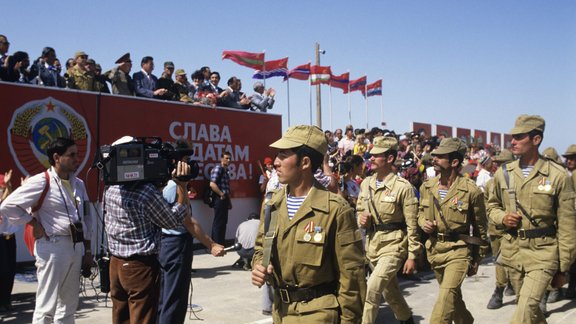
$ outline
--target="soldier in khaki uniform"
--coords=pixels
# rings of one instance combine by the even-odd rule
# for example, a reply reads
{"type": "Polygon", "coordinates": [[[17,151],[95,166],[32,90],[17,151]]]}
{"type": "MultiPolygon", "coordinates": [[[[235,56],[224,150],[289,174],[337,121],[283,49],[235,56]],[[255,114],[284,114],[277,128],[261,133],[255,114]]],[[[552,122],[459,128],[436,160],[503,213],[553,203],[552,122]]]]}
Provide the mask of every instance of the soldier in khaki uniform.
{"type": "Polygon", "coordinates": [[[367,229],[367,240],[366,245],[367,257],[374,269],[367,283],[368,290],[365,302],[362,323],[374,323],[377,317],[382,293],[397,319],[402,323],[414,323],[411,311],[399,288],[397,278],[397,273],[401,268],[405,274],[411,274],[415,269],[415,262],[420,250],[419,237],[417,230],[418,201],[415,195],[413,186],[406,180],[393,173],[392,168],[397,155],[398,143],[394,137],[375,137],[370,152],[372,165],[375,175],[366,178],[362,183],[357,205],[358,222],[361,227],[367,229]]]}
{"type": "Polygon", "coordinates": [[[70,88],[75,89],[90,91],[97,91],[95,83],[94,76],[92,72],[88,71],[87,66],[88,55],[84,51],[80,51],[75,53],[75,60],[76,64],[67,71],[69,78],[68,80],[70,88]]]}
{"type": "Polygon", "coordinates": [[[474,319],[462,299],[461,285],[466,276],[476,275],[479,263],[485,251],[479,246],[488,244],[482,239],[486,237],[486,216],[483,192],[476,186],[475,182],[460,175],[461,165],[468,146],[461,140],[456,138],[445,138],[436,150],[432,152],[434,168],[439,176],[426,181],[420,188],[420,203],[418,219],[418,224],[429,236],[426,245],[428,259],[440,285],[439,295],[431,315],[430,323],[472,323],[474,319]],[[471,225],[473,229],[473,236],[469,236],[471,225]]]}
{"type": "Polygon", "coordinates": [[[353,210],[343,198],[328,191],[314,179],[314,173],[321,165],[328,146],[322,129],[312,126],[296,126],[288,129],[281,139],[269,145],[279,151],[274,163],[279,180],[285,186],[273,194],[272,198],[264,206],[253,260],[252,283],[259,287],[267,283],[274,285],[273,323],[360,323],[366,289],[362,241],[353,210]]]}
{"type": "Polygon", "coordinates": [[[574,230],[576,226],[576,214],[574,208],[574,193],[572,184],[565,170],[554,162],[541,158],[537,150],[542,141],[545,123],[541,116],[520,115],[511,133],[513,138],[511,152],[520,158],[496,171],[492,191],[489,196],[490,221],[496,224],[503,224],[508,229],[501,242],[501,255],[506,266],[516,269],[520,275],[519,279],[510,277],[518,298],[518,305],[510,323],[547,323],[544,315],[540,309],[539,304],[550,284],[554,287],[559,287],[565,282],[565,274],[576,257],[576,240],[574,240],[574,230]]]}
{"type": "MultiPolygon", "coordinates": [[[[571,144],[563,155],[566,160],[566,167],[568,171],[571,176],[573,187],[576,191],[576,144],[571,144]]],[[[570,269],[570,273],[569,284],[567,289],[565,293],[565,298],[572,299],[576,298],[576,262],[574,262],[570,269]]]]}
{"type": "MultiPolygon", "coordinates": [[[[498,309],[502,307],[504,291],[509,283],[510,282],[508,273],[515,270],[511,268],[508,268],[496,262],[495,265],[495,271],[496,287],[487,306],[488,309],[498,309]]],[[[502,237],[505,233],[503,225],[497,227],[494,223],[488,222],[488,236],[489,234],[492,253],[496,259],[500,252],[500,244],[502,237]]],[[[497,169],[503,164],[511,162],[515,159],[513,155],[508,149],[504,149],[497,155],[492,157],[495,169],[497,169]]],[[[487,213],[489,213],[488,203],[489,195],[492,189],[495,180],[491,179],[486,184],[484,194],[487,207],[487,213]]],[[[512,291],[506,295],[513,295],[512,291]]]]}

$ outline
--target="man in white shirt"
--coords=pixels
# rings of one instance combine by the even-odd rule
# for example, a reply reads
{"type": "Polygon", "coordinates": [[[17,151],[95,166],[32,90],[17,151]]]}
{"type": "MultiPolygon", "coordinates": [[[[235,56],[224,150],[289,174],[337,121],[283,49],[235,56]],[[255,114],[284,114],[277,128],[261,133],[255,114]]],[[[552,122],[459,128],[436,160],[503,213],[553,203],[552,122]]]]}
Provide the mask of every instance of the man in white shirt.
{"type": "Polygon", "coordinates": [[[35,175],[29,179],[2,202],[0,213],[6,217],[10,223],[20,225],[28,223],[33,226],[36,240],[34,252],[36,261],[38,284],[33,323],[44,323],[47,319],[57,323],[74,323],[74,314],[78,306],[81,267],[90,267],[92,262],[90,239],[92,231],[92,220],[89,215],[84,215],[84,205],[88,198],[84,183],[74,175],[80,164],[78,149],[73,140],[66,138],[58,138],[49,144],[47,151],[48,158],[52,167],[46,172],[35,175]],[[41,198],[43,190],[48,188],[41,207],[32,215],[27,211],[36,206],[41,198]],[[83,240],[79,238],[83,232],[83,240]],[[75,231],[79,235],[73,235],[75,231]]]}

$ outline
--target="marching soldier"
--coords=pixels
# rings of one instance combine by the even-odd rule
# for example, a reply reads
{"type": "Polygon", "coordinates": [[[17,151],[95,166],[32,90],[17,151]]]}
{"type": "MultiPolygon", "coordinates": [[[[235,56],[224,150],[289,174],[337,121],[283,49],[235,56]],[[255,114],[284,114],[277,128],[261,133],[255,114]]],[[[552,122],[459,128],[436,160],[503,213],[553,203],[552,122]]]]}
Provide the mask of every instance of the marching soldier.
{"type": "Polygon", "coordinates": [[[272,284],[274,288],[273,318],[275,323],[360,323],[366,289],[362,240],[352,209],[343,198],[328,191],[314,179],[314,173],[322,164],[327,145],[324,133],[316,126],[296,126],[288,129],[282,138],[270,145],[278,150],[275,165],[280,183],[285,184],[284,188],[277,190],[263,208],[253,261],[252,283],[259,287],[265,284],[272,284]]]}
{"type": "Polygon", "coordinates": [[[399,288],[397,277],[397,273],[401,268],[404,274],[411,274],[415,269],[415,261],[420,250],[419,237],[417,230],[418,201],[415,195],[413,186],[406,180],[392,172],[392,167],[396,159],[398,148],[398,141],[393,137],[381,137],[373,138],[374,145],[370,151],[372,165],[375,175],[366,178],[362,183],[357,206],[358,220],[360,227],[367,229],[368,234],[366,246],[367,257],[374,269],[367,283],[367,293],[362,322],[367,323],[374,323],[378,313],[382,293],[397,319],[402,323],[413,323],[412,313],[399,288]]]}
{"type": "MultiPolygon", "coordinates": [[[[496,287],[487,306],[488,309],[498,309],[502,307],[503,303],[503,297],[506,287],[510,287],[509,272],[516,270],[505,267],[497,262],[495,262],[495,271],[496,287]]],[[[488,236],[489,234],[492,253],[495,258],[500,254],[500,243],[503,235],[505,234],[503,225],[498,226],[488,221],[488,236]]],[[[512,162],[514,158],[513,154],[508,149],[503,149],[498,155],[491,157],[496,169],[506,163],[512,162]]],[[[491,179],[486,183],[484,192],[486,205],[495,180],[491,179]]],[[[512,291],[506,295],[513,295],[512,291]]],[[[487,207],[487,213],[489,213],[489,209],[487,207]]]]}
{"type": "Polygon", "coordinates": [[[574,208],[574,189],[566,171],[559,165],[540,156],[538,150],[543,138],[545,122],[541,116],[520,115],[517,119],[512,132],[512,153],[520,158],[497,170],[494,179],[494,185],[488,201],[491,222],[503,225],[508,229],[501,242],[501,255],[505,265],[517,270],[518,276],[510,278],[518,299],[517,307],[510,323],[547,323],[539,304],[546,292],[548,286],[561,287],[565,281],[566,274],[576,255],[576,241],[573,236],[576,225],[576,216],[574,208]]]}
{"type": "Polygon", "coordinates": [[[440,285],[440,291],[432,312],[430,323],[472,323],[474,319],[468,310],[462,298],[461,285],[466,276],[471,276],[477,273],[479,263],[484,253],[484,246],[488,244],[482,239],[486,237],[486,216],[483,192],[476,186],[475,182],[460,175],[461,165],[467,150],[467,146],[462,140],[455,138],[447,138],[442,141],[437,149],[432,152],[434,169],[440,176],[428,180],[421,186],[418,223],[425,233],[430,234],[426,244],[428,259],[440,285]],[[474,234],[470,236],[471,226],[474,234]]]}

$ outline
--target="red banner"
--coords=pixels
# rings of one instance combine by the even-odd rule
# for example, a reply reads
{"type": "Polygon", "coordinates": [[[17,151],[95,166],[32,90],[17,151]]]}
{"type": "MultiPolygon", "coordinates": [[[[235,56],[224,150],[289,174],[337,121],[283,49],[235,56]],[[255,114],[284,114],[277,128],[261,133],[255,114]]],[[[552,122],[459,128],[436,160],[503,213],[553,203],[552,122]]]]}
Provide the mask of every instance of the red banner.
{"type": "Polygon", "coordinates": [[[0,83],[0,101],[2,105],[0,112],[0,126],[8,135],[6,141],[0,141],[0,151],[4,153],[4,158],[0,160],[0,171],[14,170],[13,178],[18,180],[20,176],[36,174],[49,166],[45,150],[47,143],[55,137],[69,137],[75,140],[78,146],[81,161],[78,176],[85,180],[91,196],[95,194],[97,185],[96,171],[92,171],[88,178],[86,174],[93,160],[98,145],[108,144],[125,135],[140,137],[157,136],[166,141],[175,141],[180,138],[191,140],[195,152],[194,157],[200,164],[201,172],[194,187],[200,189],[213,166],[219,162],[221,153],[230,152],[233,158],[230,167],[232,198],[257,197],[261,195],[257,184],[260,174],[257,162],[272,153],[268,146],[274,140],[281,136],[281,116],[247,112],[239,110],[201,107],[187,104],[67,90],[0,83]]]}
{"type": "Polygon", "coordinates": [[[501,145],[502,140],[501,139],[501,133],[494,132],[490,132],[490,142],[493,146],[497,146],[500,147],[501,145]]]}
{"type": "Polygon", "coordinates": [[[471,131],[470,129],[456,127],[456,137],[457,137],[465,141],[467,144],[470,143],[471,131]]]}
{"type": "Polygon", "coordinates": [[[485,147],[487,143],[488,145],[487,136],[487,132],[482,130],[476,130],[475,128],[474,133],[474,138],[479,147],[485,147]]]}
{"type": "Polygon", "coordinates": [[[412,131],[414,131],[416,133],[421,134],[422,132],[426,133],[424,137],[428,137],[427,138],[431,137],[432,131],[432,126],[431,124],[415,122],[412,122],[412,131]]]}
{"type": "Polygon", "coordinates": [[[454,137],[453,136],[453,128],[452,126],[448,126],[436,124],[436,136],[443,136],[446,138],[454,137]]]}

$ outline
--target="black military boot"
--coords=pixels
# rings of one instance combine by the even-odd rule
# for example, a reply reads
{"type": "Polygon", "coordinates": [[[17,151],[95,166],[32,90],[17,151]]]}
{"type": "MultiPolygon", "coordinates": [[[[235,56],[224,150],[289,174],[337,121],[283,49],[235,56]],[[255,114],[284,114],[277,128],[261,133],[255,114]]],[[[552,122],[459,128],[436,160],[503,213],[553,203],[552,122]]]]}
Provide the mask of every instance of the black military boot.
{"type": "Polygon", "coordinates": [[[412,315],[409,319],[405,320],[401,320],[400,323],[403,324],[414,324],[414,321],[412,315]]]}
{"type": "Polygon", "coordinates": [[[508,283],[505,289],[504,294],[506,296],[514,296],[515,294],[514,290],[510,283],[508,283]]]}
{"type": "Polygon", "coordinates": [[[560,288],[549,291],[549,292],[547,300],[547,303],[554,303],[562,299],[562,292],[560,288]]]}
{"type": "Polygon", "coordinates": [[[498,309],[502,307],[503,303],[503,299],[504,287],[496,287],[487,306],[487,309],[498,309]]]}
{"type": "Polygon", "coordinates": [[[549,291],[546,291],[545,295],[543,297],[540,302],[539,307],[543,314],[547,317],[547,305],[546,305],[549,293],[549,291]]]}

